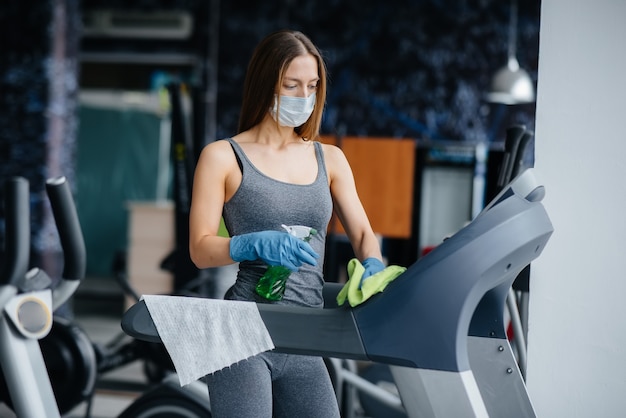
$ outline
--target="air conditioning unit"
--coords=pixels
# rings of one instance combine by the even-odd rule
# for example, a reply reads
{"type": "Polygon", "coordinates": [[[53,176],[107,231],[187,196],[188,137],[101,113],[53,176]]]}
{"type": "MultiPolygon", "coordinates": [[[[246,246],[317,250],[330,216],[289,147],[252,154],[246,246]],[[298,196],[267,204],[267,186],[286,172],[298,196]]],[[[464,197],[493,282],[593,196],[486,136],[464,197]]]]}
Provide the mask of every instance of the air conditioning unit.
{"type": "Polygon", "coordinates": [[[142,12],[115,10],[85,10],[83,14],[83,37],[100,37],[136,39],[175,39],[180,40],[190,38],[193,28],[193,18],[190,12],[182,11],[166,11],[142,12]]]}

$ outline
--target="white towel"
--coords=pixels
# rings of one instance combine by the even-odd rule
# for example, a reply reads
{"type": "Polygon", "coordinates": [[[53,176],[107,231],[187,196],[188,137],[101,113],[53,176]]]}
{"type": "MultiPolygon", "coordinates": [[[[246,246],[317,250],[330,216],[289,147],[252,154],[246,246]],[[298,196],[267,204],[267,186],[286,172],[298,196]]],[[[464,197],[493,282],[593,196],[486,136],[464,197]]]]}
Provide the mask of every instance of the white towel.
{"type": "Polygon", "coordinates": [[[231,301],[181,296],[144,295],[143,298],[161,339],[171,358],[182,386],[186,385],[202,377],[260,353],[274,348],[274,344],[254,302],[231,301]]]}

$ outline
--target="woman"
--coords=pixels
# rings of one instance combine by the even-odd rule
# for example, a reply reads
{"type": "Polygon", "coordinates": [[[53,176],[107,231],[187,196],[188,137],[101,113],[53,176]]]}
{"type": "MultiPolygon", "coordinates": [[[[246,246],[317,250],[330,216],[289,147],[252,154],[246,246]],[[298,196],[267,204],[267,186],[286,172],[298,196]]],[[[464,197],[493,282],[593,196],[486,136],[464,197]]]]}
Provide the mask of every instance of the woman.
{"type": "MultiPolygon", "coordinates": [[[[212,142],[202,150],[195,172],[190,217],[190,255],[197,268],[215,267],[240,262],[237,279],[227,297],[231,299],[271,303],[256,292],[256,285],[269,266],[281,265],[291,270],[284,295],[278,303],[322,308],[323,256],[327,226],[333,211],[342,223],[356,255],[366,269],[363,279],[383,269],[381,250],[358,196],[350,166],[339,147],[317,143],[326,93],[326,68],[320,52],[306,36],[296,31],[283,30],[272,34],[261,41],[254,51],[246,73],[238,134],[229,139],[212,142]],[[304,225],[318,232],[306,242],[284,231],[281,225],[304,225]],[[218,231],[222,215],[231,238],[219,237],[218,231]]],[[[266,352],[207,376],[213,415],[217,417],[339,417],[339,412],[331,383],[322,358],[266,352]]]]}

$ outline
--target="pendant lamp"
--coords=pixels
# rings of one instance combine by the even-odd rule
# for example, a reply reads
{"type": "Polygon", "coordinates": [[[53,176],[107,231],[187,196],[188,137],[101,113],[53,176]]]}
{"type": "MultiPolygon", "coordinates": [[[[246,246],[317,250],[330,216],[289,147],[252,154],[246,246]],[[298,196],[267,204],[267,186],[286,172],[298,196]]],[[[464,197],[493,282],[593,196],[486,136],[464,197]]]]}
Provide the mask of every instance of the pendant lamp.
{"type": "Polygon", "coordinates": [[[492,79],[489,93],[485,96],[488,102],[497,103],[511,105],[535,102],[535,91],[533,83],[529,75],[524,69],[520,68],[516,55],[517,31],[517,0],[511,0],[510,9],[508,55],[508,61],[506,66],[497,71],[492,79]]]}

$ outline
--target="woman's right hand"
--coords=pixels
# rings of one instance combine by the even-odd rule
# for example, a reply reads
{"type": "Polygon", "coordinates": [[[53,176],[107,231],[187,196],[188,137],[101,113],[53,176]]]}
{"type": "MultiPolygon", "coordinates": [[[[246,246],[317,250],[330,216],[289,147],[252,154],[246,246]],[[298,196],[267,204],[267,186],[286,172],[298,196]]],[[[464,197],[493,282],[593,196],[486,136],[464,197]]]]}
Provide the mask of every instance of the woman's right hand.
{"type": "Polygon", "coordinates": [[[250,261],[260,259],[271,266],[281,265],[293,271],[297,271],[302,264],[305,263],[316,266],[319,256],[308,243],[288,233],[277,231],[262,231],[257,232],[233,236],[230,242],[230,256],[235,262],[250,261]]]}

